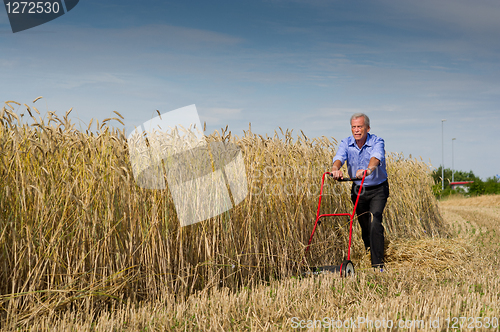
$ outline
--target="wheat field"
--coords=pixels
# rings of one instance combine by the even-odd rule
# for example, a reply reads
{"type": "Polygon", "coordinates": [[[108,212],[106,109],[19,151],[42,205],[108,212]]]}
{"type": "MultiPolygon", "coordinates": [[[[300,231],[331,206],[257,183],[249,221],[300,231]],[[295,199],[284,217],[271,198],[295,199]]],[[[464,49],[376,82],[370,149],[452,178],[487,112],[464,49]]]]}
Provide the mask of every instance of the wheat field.
{"type": "MultiPolygon", "coordinates": [[[[384,215],[387,243],[388,266],[399,266],[403,262],[420,267],[416,273],[427,282],[414,286],[405,271],[396,268],[384,275],[372,274],[358,230],[355,226],[352,260],[359,262],[356,280],[339,280],[333,276],[297,279],[308,265],[337,264],[346,257],[348,226],[345,218],[329,219],[320,225],[308,255],[303,254],[315,220],[321,175],[329,170],[337,142],[332,138],[308,138],[304,134],[282,129],[270,136],[254,134],[250,128],[240,136],[233,135],[227,127],[206,136],[207,142],[232,142],[240,148],[244,157],[249,194],[243,202],[221,215],[187,227],[180,227],[170,190],[149,190],[138,187],[133,178],[124,130],[110,125],[123,119],[119,113],[101,122],[93,120],[86,130],[76,129],[68,113],[61,117],[50,111],[43,119],[36,108],[10,101],[5,104],[0,115],[0,219],[1,231],[0,318],[3,329],[70,330],[80,329],[99,330],[260,330],[289,329],[292,317],[314,317],[314,312],[327,312],[336,317],[346,317],[347,313],[365,315],[368,311],[377,314],[376,303],[390,294],[410,306],[409,295],[428,284],[433,285],[463,272],[463,262],[473,257],[476,249],[464,240],[452,238],[454,228],[444,221],[432,192],[428,164],[397,154],[387,154],[387,168],[390,179],[391,193],[384,215]],[[392,284],[377,288],[384,278],[394,278],[392,284]]],[[[322,210],[332,212],[352,212],[349,185],[329,182],[325,186],[322,210]]],[[[480,285],[496,287],[495,281],[484,279],[480,285]]]]}

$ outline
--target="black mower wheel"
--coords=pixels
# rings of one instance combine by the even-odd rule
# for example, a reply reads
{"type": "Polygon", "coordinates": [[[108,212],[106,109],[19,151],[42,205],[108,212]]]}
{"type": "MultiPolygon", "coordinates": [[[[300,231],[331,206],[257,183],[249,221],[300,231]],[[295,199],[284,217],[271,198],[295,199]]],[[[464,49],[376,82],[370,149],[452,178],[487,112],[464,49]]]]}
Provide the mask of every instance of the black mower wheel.
{"type": "Polygon", "coordinates": [[[340,267],[340,271],[341,277],[353,277],[355,273],[354,265],[351,260],[346,260],[344,261],[343,261],[340,267]]]}

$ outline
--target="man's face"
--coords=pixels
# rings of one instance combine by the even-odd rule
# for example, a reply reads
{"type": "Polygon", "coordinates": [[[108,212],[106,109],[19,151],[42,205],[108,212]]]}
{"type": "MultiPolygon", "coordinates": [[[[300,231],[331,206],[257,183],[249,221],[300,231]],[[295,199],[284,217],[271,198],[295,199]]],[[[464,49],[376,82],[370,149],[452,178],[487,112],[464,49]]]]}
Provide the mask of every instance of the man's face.
{"type": "Polygon", "coordinates": [[[359,140],[363,141],[365,140],[370,129],[371,128],[364,124],[364,117],[358,117],[360,118],[356,118],[351,121],[351,129],[353,136],[357,141],[359,140]]]}

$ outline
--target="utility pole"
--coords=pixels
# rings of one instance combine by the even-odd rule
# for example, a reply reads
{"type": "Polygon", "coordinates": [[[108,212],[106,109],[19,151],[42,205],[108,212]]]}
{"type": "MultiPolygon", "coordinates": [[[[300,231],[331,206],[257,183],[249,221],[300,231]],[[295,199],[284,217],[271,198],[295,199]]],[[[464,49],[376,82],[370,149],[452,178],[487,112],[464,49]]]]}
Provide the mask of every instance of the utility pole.
{"type": "Polygon", "coordinates": [[[442,191],[444,191],[444,122],[447,120],[445,119],[440,120],[442,121],[442,191]]]}
{"type": "Polygon", "coordinates": [[[454,182],[454,140],[456,140],[456,138],[452,138],[452,182],[454,182]]]}

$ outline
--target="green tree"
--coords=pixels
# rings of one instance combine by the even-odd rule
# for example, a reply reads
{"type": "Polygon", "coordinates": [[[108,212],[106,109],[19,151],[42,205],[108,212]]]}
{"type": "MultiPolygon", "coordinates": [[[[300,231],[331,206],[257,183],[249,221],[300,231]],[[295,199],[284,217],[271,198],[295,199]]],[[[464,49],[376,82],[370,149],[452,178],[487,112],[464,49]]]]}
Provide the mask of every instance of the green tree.
{"type": "Polygon", "coordinates": [[[469,184],[469,194],[475,196],[482,195],[486,193],[486,188],[485,184],[481,179],[477,179],[471,184],[469,184]]]}
{"type": "Polygon", "coordinates": [[[476,178],[473,183],[469,185],[469,194],[474,196],[488,194],[500,194],[500,183],[496,177],[490,177],[485,181],[480,180],[482,179],[476,178]]]}
{"type": "Polygon", "coordinates": [[[485,194],[500,194],[500,183],[496,177],[490,177],[484,182],[485,188],[485,194]]]}

